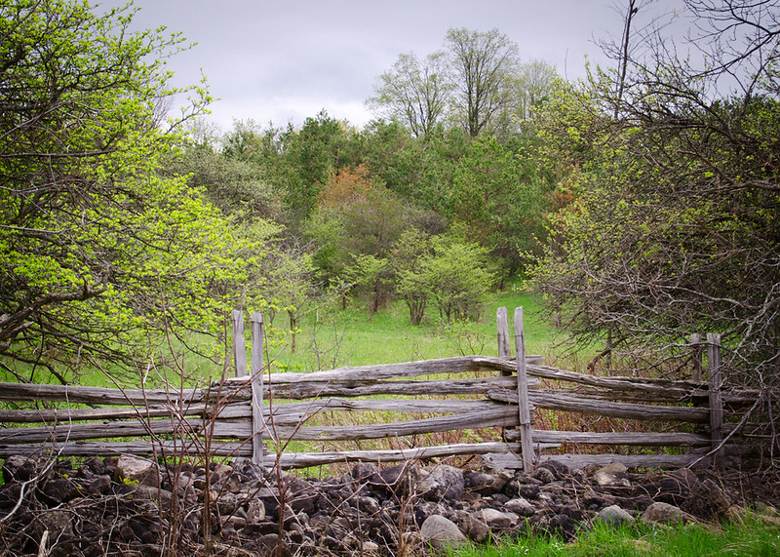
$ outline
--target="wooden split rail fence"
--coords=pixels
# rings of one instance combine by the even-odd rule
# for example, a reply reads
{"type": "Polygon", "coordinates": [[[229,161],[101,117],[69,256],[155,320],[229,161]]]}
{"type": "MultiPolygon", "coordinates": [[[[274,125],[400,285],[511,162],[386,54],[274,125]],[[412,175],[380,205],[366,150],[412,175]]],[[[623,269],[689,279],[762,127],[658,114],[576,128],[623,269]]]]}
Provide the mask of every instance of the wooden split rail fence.
{"type": "Polygon", "coordinates": [[[635,466],[679,466],[721,455],[724,449],[724,408],[738,408],[755,400],[756,394],[749,391],[721,393],[717,335],[708,336],[709,381],[678,381],[629,377],[604,377],[577,373],[543,365],[540,356],[526,356],[521,307],[514,314],[515,359],[510,359],[506,309],[500,308],[497,316],[499,357],[470,356],[336,369],[305,373],[265,373],[263,363],[263,320],[259,312],[251,315],[252,356],[247,370],[242,312],[234,312],[234,358],[237,376],[202,388],[178,390],[128,389],[17,383],[0,383],[0,400],[25,404],[25,408],[0,409],[0,456],[46,454],[91,456],[127,453],[161,456],[180,454],[250,457],[259,465],[290,468],[356,461],[386,462],[477,453],[497,467],[529,469],[544,459],[556,459],[573,466],[604,463],[616,460],[635,466]],[[283,450],[291,439],[317,442],[392,439],[397,447],[403,439],[434,433],[495,428],[495,441],[386,449],[307,452],[283,450]],[[646,421],[665,426],[661,432],[589,432],[534,429],[532,418],[540,408],[646,421]],[[357,412],[387,412],[416,415],[413,420],[347,425],[312,424],[312,419],[330,411],[357,412]],[[576,454],[582,445],[664,447],[686,447],[681,454],[576,454]],[[543,454],[562,446],[575,449],[571,454],[543,454]],[[686,431],[668,431],[668,423],[689,424],[686,431]],[[552,389],[551,384],[562,384],[570,387],[552,389]]]}

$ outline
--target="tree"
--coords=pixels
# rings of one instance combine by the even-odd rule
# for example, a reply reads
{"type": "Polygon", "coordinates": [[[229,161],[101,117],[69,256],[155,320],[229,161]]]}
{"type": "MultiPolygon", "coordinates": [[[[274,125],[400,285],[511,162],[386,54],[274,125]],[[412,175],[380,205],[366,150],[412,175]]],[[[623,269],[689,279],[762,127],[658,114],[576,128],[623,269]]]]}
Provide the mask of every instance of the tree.
{"type": "Polygon", "coordinates": [[[267,180],[262,167],[251,161],[224,155],[218,152],[210,145],[191,142],[182,148],[181,153],[173,159],[167,167],[167,173],[174,176],[189,175],[189,183],[199,190],[205,190],[209,200],[221,209],[224,214],[234,215],[238,218],[259,218],[283,220],[283,205],[280,193],[267,180]]]}
{"type": "Polygon", "coordinates": [[[485,32],[473,31],[462,27],[448,30],[447,39],[457,92],[456,101],[457,111],[464,127],[471,137],[476,137],[484,129],[490,126],[496,116],[510,107],[512,102],[511,87],[511,79],[517,68],[518,60],[518,49],[516,44],[496,29],[485,32]]]}
{"type": "MultiPolygon", "coordinates": [[[[332,176],[321,192],[316,209],[306,224],[307,235],[315,242],[314,262],[327,282],[331,283],[344,273],[347,268],[353,266],[356,257],[367,256],[384,259],[406,226],[408,210],[401,200],[392,192],[372,179],[364,166],[344,169],[332,176]]],[[[378,302],[383,303],[384,297],[378,302]]]]}
{"type": "Polygon", "coordinates": [[[445,113],[452,85],[448,78],[445,54],[441,52],[433,52],[421,63],[413,53],[401,54],[391,70],[380,75],[375,97],[370,98],[368,103],[390,118],[405,123],[417,138],[426,138],[441,121],[445,113]]]}
{"type": "Polygon", "coordinates": [[[504,262],[506,268],[505,277],[518,273],[525,259],[537,249],[537,241],[543,237],[543,220],[548,204],[542,182],[531,160],[501,144],[492,136],[483,136],[473,141],[456,168],[450,196],[451,218],[469,230],[468,237],[490,250],[492,254],[504,262]]]}
{"type": "Polygon", "coordinates": [[[427,143],[414,138],[406,127],[395,121],[375,120],[366,125],[362,133],[363,137],[362,159],[370,174],[392,191],[407,199],[412,200],[419,184],[420,175],[423,168],[422,156],[427,143]]]}
{"type": "Polygon", "coordinates": [[[616,71],[597,73],[587,90],[569,98],[588,100],[577,113],[586,125],[567,135],[589,139],[572,152],[572,167],[576,169],[572,201],[554,216],[550,226],[553,245],[536,269],[537,282],[552,304],[568,317],[568,324],[580,339],[592,340],[609,330],[623,348],[644,348],[678,343],[694,330],[723,332],[734,380],[740,375],[752,384],[776,385],[778,354],[778,292],[780,288],[778,214],[780,135],[780,75],[777,70],[780,41],[780,19],[770,3],[731,1],[723,3],[691,1],[686,3],[702,33],[691,45],[703,54],[701,61],[679,60],[671,40],[651,32],[629,49],[616,46],[612,51],[625,58],[616,71]]]}
{"type": "Polygon", "coordinates": [[[449,237],[438,237],[433,240],[433,253],[422,260],[420,277],[438,308],[440,316],[448,322],[457,319],[478,319],[484,297],[494,284],[494,275],[488,270],[487,251],[476,243],[449,237]]]}
{"type": "Polygon", "coordinates": [[[367,294],[369,298],[369,312],[373,314],[383,307],[387,301],[390,293],[390,271],[388,260],[373,255],[355,254],[353,258],[353,262],[345,271],[343,276],[352,289],[367,294]]]}
{"type": "Polygon", "coordinates": [[[413,227],[403,233],[393,247],[390,259],[390,263],[395,280],[395,289],[399,296],[403,299],[409,310],[411,324],[418,325],[422,322],[430,295],[422,267],[422,263],[426,257],[431,255],[432,246],[430,236],[413,227]]]}
{"type": "Polygon", "coordinates": [[[290,351],[295,354],[297,347],[297,335],[299,331],[299,320],[305,305],[313,296],[314,287],[313,280],[314,269],[311,256],[299,249],[277,249],[267,260],[268,296],[273,312],[282,311],[287,312],[290,341],[290,351]]]}
{"type": "Polygon", "coordinates": [[[558,77],[555,67],[542,60],[533,60],[526,63],[521,64],[514,80],[515,100],[515,108],[512,112],[521,120],[528,120],[531,116],[531,111],[550,95],[555,81],[558,77]]]}
{"type": "Polygon", "coordinates": [[[63,0],[17,0],[0,2],[0,158],[0,366],[20,379],[35,380],[45,368],[63,382],[71,379],[81,364],[138,364],[155,360],[162,333],[174,333],[187,346],[186,330],[217,334],[239,284],[244,281],[262,249],[239,238],[220,212],[180,177],[167,177],[160,172],[182,140],[179,125],[200,111],[209,98],[202,86],[188,89],[195,103],[176,120],[163,121],[160,108],[166,99],[183,91],[170,88],[164,58],[183,48],[182,37],[153,31],[131,32],[134,11],[128,7],[107,10],[103,15],[94,14],[86,2],[63,0]]]}
{"type": "Polygon", "coordinates": [[[410,194],[410,198],[420,207],[432,210],[442,214],[447,214],[450,206],[450,197],[455,171],[460,160],[468,150],[471,139],[463,129],[457,127],[437,132],[426,143],[420,157],[420,176],[415,188],[410,194]]]}
{"type": "Polygon", "coordinates": [[[281,156],[276,162],[276,168],[269,169],[269,178],[284,195],[290,226],[296,228],[310,215],[316,204],[321,191],[331,176],[343,168],[357,165],[352,142],[356,134],[345,123],[332,118],[323,110],[315,117],[306,119],[300,130],[296,130],[291,127],[281,135],[281,156]]]}

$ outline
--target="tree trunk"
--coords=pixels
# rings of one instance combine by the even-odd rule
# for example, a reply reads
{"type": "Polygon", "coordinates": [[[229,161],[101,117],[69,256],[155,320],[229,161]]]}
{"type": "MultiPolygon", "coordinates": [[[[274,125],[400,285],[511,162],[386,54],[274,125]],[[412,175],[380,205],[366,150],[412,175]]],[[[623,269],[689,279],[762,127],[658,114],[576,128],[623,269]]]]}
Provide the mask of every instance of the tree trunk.
{"type": "Polygon", "coordinates": [[[297,344],[296,340],[297,338],[297,317],[294,311],[288,311],[289,323],[289,328],[291,340],[290,347],[291,353],[295,353],[297,344]]]}

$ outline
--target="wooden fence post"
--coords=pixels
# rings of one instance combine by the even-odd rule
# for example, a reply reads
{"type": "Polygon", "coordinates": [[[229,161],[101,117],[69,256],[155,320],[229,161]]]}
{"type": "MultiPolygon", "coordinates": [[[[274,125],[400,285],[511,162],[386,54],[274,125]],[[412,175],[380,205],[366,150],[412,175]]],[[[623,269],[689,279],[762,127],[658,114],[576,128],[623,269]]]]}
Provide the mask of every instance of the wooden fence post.
{"type": "Polygon", "coordinates": [[[528,389],[528,380],[526,366],[524,340],[523,311],[522,307],[516,307],[514,315],[514,325],[516,356],[517,388],[519,419],[519,426],[521,438],[521,448],[524,472],[530,472],[533,468],[535,459],[533,446],[528,389]]]}
{"type": "Polygon", "coordinates": [[[692,380],[696,382],[702,382],[702,359],[701,334],[695,333],[690,336],[690,342],[693,354],[693,365],[692,380]]]}
{"type": "MultiPolygon", "coordinates": [[[[502,359],[508,359],[510,356],[509,337],[508,326],[507,307],[498,307],[496,316],[497,324],[498,358],[502,359]]],[[[511,371],[504,370],[500,371],[502,376],[511,376],[511,371]]]]}
{"type": "Polygon", "coordinates": [[[243,311],[236,309],[232,311],[233,325],[233,350],[236,378],[247,375],[246,355],[244,343],[244,326],[243,311]]]}
{"type": "Polygon", "coordinates": [[[713,456],[713,464],[717,467],[722,467],[722,462],[723,448],[717,450],[722,440],[723,408],[721,392],[722,374],[721,370],[720,353],[721,335],[714,333],[707,333],[708,353],[709,387],[710,422],[710,431],[712,446],[712,450],[716,450],[713,456]]]}
{"type": "Polygon", "coordinates": [[[264,326],[262,313],[256,311],[250,316],[252,340],[251,363],[252,413],[252,462],[258,466],[262,466],[265,451],[265,447],[262,441],[262,434],[265,426],[263,400],[263,354],[264,326]]]}

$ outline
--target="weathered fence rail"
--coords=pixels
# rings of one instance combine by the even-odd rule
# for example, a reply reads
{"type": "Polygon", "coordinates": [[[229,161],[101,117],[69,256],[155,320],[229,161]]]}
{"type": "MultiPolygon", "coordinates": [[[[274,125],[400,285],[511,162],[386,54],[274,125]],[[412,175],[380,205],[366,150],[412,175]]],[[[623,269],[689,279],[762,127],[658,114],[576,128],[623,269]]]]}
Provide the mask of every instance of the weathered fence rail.
{"type": "Polygon", "coordinates": [[[68,455],[208,453],[215,455],[251,457],[256,463],[290,468],[359,460],[390,461],[477,453],[496,466],[529,468],[550,457],[575,466],[616,460],[639,465],[677,466],[699,460],[708,451],[720,456],[724,448],[724,410],[755,401],[756,393],[745,391],[721,394],[716,337],[709,337],[709,381],[678,381],[629,377],[600,377],[544,366],[539,356],[526,356],[521,309],[514,313],[516,359],[509,359],[509,336],[506,310],[502,307],[497,314],[499,357],[472,356],[345,368],[309,373],[264,373],[262,360],[263,320],[258,312],[251,316],[252,347],[249,372],[243,340],[243,314],[234,311],[234,358],[237,376],[204,388],[178,390],[128,389],[13,383],[0,383],[0,401],[36,402],[41,408],[0,409],[0,456],[46,452],[68,455]],[[290,440],[318,441],[351,441],[408,437],[434,433],[503,427],[502,440],[395,449],[266,453],[266,444],[283,445],[290,440]],[[695,424],[694,431],[615,432],[552,431],[534,428],[533,415],[539,408],[655,422],[695,424]],[[665,447],[688,447],[689,453],[625,455],[597,454],[541,454],[545,449],[585,445],[665,447]],[[344,425],[311,422],[325,412],[376,412],[409,415],[414,419],[344,425]]]}

